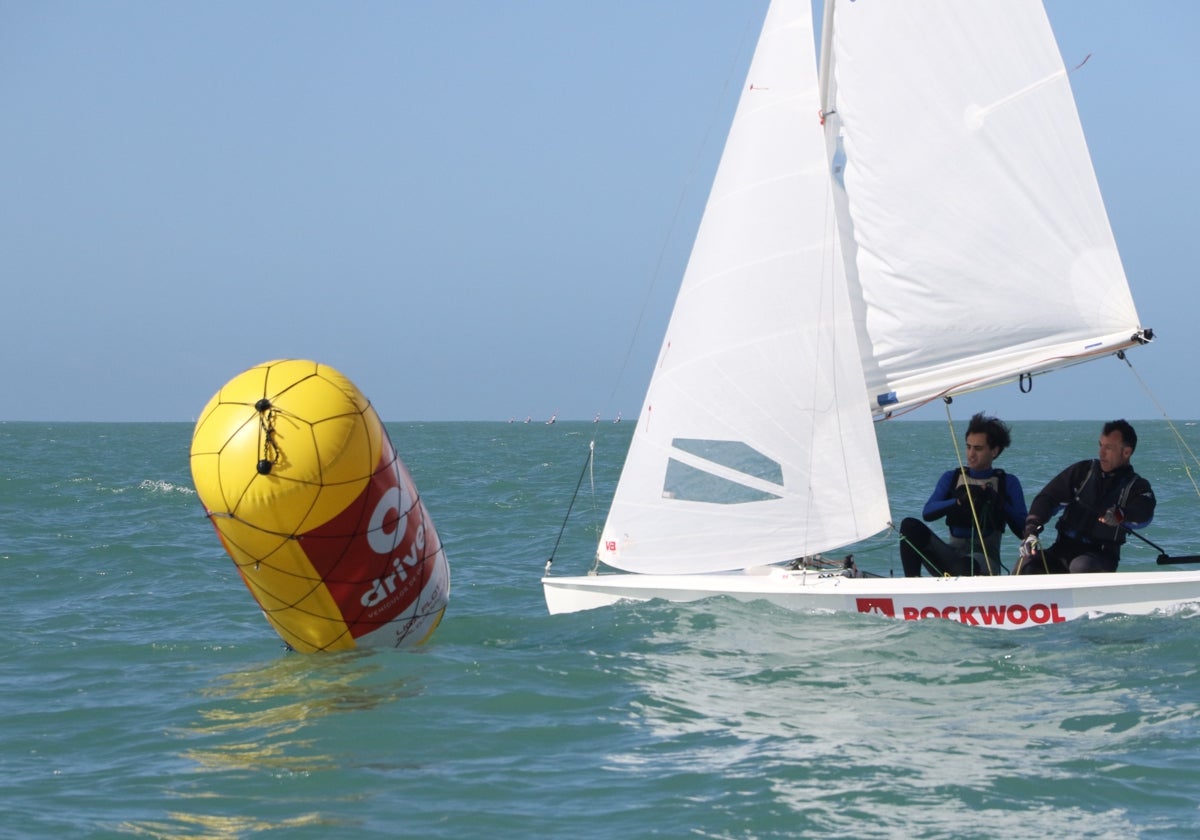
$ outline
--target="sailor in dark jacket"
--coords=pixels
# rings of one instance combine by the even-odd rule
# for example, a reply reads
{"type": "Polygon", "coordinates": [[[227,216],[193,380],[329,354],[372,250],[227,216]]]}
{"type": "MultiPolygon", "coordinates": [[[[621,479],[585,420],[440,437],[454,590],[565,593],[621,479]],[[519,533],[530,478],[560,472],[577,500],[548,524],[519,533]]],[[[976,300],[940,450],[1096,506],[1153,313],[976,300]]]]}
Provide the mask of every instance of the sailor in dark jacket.
{"type": "Polygon", "coordinates": [[[1074,463],[1049,482],[1030,504],[1018,571],[1024,574],[1053,573],[1114,572],[1118,566],[1120,547],[1125,541],[1127,529],[1144,527],[1152,521],[1156,500],[1149,482],[1136,473],[1129,462],[1138,442],[1134,428],[1123,419],[1105,423],[1099,442],[1099,458],[1074,463]],[[1043,550],[1038,537],[1047,521],[1059,510],[1064,510],[1056,525],[1057,535],[1054,544],[1043,550]]]}

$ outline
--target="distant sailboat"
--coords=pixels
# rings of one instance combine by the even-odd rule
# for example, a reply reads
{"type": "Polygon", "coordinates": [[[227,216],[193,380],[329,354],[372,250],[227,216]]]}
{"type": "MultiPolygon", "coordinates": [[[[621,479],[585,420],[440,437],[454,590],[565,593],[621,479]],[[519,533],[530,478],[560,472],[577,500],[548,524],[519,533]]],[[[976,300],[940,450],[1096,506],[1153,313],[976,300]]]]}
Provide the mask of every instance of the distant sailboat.
{"type": "Polygon", "coordinates": [[[800,0],[775,0],[769,11],[597,551],[597,562],[623,573],[543,577],[551,613],[594,608],[626,599],[687,601],[720,594],[807,610],[859,611],[913,619],[935,616],[1008,628],[1054,623],[1098,612],[1146,613],[1200,600],[1200,572],[1161,571],[1071,575],[896,579],[864,576],[820,557],[890,528],[890,509],[872,417],[1127,350],[1153,338],[1139,322],[1096,181],[1064,67],[1043,8],[1037,0],[848,2],[825,0],[819,73],[809,4],[800,0]]]}

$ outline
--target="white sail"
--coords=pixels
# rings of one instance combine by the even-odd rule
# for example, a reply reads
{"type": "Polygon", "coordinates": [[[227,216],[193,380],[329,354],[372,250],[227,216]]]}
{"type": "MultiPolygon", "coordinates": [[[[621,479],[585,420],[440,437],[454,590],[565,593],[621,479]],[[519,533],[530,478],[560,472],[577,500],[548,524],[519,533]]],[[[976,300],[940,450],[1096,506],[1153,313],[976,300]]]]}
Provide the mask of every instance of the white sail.
{"type": "Polygon", "coordinates": [[[889,513],[833,215],[828,164],[820,118],[811,14],[807,1],[795,0],[772,5],[750,69],[599,548],[604,563],[629,571],[666,573],[719,571],[778,561],[855,542],[887,527],[889,513]]]}
{"type": "Polygon", "coordinates": [[[1040,0],[993,2],[924,0],[913,3],[836,3],[832,31],[833,96],[826,106],[840,130],[851,230],[842,232],[853,242],[852,293],[858,307],[868,391],[875,411],[892,410],[948,393],[974,389],[1114,351],[1136,342],[1142,333],[1091,163],[1063,62],[1040,0]]]}

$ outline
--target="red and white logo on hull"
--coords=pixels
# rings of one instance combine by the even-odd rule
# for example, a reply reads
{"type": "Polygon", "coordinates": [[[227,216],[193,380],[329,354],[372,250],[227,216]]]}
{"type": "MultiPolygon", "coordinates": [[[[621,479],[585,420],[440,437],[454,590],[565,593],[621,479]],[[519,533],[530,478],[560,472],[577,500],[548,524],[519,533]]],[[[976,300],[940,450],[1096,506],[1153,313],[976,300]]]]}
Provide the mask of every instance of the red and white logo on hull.
{"type": "MultiPolygon", "coordinates": [[[[1039,603],[1029,604],[1006,604],[931,606],[903,606],[898,617],[908,621],[932,618],[941,618],[966,624],[984,626],[1013,626],[1034,625],[1065,622],[1066,618],[1061,614],[1059,604],[1055,602],[1048,604],[1039,603]]],[[[890,598],[856,598],[857,612],[897,617],[894,600],[890,598]]]]}

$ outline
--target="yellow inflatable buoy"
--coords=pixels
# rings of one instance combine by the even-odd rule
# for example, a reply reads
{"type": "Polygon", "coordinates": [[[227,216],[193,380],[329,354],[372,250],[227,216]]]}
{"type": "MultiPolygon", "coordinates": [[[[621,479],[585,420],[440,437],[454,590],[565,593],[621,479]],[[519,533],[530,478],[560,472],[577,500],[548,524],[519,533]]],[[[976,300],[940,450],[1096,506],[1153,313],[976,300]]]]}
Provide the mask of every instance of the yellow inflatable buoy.
{"type": "Polygon", "coordinates": [[[270,623],[288,645],[299,651],[342,650],[362,645],[414,646],[426,640],[439,623],[449,599],[449,569],[439,537],[408,472],[396,453],[375,410],[354,384],[336,370],[312,361],[282,360],[260,364],[231,379],[205,406],[194,430],[189,461],[197,493],[223,545],[270,623]]]}

